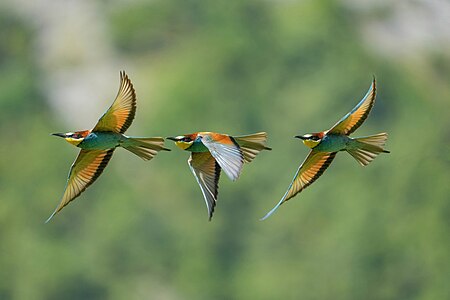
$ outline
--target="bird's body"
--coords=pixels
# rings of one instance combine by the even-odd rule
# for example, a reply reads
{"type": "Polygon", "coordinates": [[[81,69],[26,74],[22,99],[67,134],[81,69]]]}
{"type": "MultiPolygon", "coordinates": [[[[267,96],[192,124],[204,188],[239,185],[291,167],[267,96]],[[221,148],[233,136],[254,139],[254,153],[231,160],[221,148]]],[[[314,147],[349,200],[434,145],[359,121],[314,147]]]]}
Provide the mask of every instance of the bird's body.
{"type": "Polygon", "coordinates": [[[128,139],[125,135],[117,133],[111,132],[92,132],[80,143],[79,147],[83,149],[90,150],[105,150],[115,148],[119,146],[124,143],[128,139]]]}
{"type": "Polygon", "coordinates": [[[82,149],[89,150],[106,150],[113,149],[117,147],[122,147],[126,148],[127,146],[132,145],[134,140],[140,138],[134,137],[130,137],[120,133],[112,132],[106,132],[99,131],[95,132],[91,132],[78,144],[76,146],[82,149]]]}
{"type": "Polygon", "coordinates": [[[244,163],[252,161],[261,150],[272,150],[265,146],[267,134],[263,132],[250,135],[233,137],[229,135],[210,132],[198,132],[196,133],[167,138],[174,141],[177,146],[182,149],[191,152],[191,156],[188,161],[188,163],[201,189],[208,209],[209,219],[211,220],[217,200],[218,192],[218,182],[222,168],[229,178],[234,181],[239,177],[244,163]]]}
{"type": "MultiPolygon", "coordinates": [[[[316,151],[325,152],[351,151],[361,148],[361,144],[358,140],[345,135],[335,134],[325,134],[321,141],[316,147],[310,147],[316,151]]],[[[305,139],[304,141],[305,145],[307,142],[305,139]]]]}
{"type": "Polygon", "coordinates": [[[50,217],[48,218],[47,222],[58,212],[65,206],[77,197],[90,185],[99,177],[108,163],[114,151],[118,147],[122,147],[145,160],[149,160],[155,156],[159,150],[170,150],[163,147],[164,139],[160,137],[152,138],[144,138],[130,137],[123,134],[131,124],[135,114],[136,106],[136,95],[132,84],[125,73],[121,72],[121,82],[118,94],[112,105],[100,119],[95,127],[91,130],[87,130],[64,133],[56,133],[52,135],[64,138],[67,142],[82,149],[70,169],[66,187],[62,200],[50,217]]]}
{"type": "Polygon", "coordinates": [[[317,146],[313,147],[316,151],[327,152],[336,152],[345,150],[350,147],[354,144],[354,140],[348,136],[342,135],[329,134],[324,136],[321,141],[317,146]]]}
{"type": "Polygon", "coordinates": [[[104,131],[106,132],[99,131],[95,132],[91,132],[89,129],[85,131],[75,132],[81,136],[78,138],[65,138],[68,142],[82,149],[89,150],[106,150],[115,148],[121,145],[127,138],[127,137],[122,134],[114,132],[104,131]]]}
{"type": "Polygon", "coordinates": [[[339,151],[346,151],[351,155],[363,166],[367,165],[380,153],[390,153],[384,147],[387,137],[387,133],[381,133],[369,136],[355,138],[349,137],[364,121],[367,117],[374,104],[376,95],[376,83],[374,79],[369,90],[363,99],[357,104],[355,108],[346,115],[330,129],[322,132],[300,135],[294,137],[302,139],[304,144],[311,149],[310,153],[298,169],[296,174],[287,191],[282,198],[274,208],[261,219],[263,220],[267,218],[276,211],[279,206],[295,196],[319,178],[331,163],[339,151]]]}

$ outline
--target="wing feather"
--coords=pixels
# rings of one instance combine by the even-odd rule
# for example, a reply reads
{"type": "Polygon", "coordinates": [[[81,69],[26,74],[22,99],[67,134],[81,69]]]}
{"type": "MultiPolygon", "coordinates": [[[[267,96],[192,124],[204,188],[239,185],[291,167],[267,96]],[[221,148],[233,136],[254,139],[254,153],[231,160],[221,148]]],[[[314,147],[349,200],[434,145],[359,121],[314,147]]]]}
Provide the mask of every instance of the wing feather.
{"type": "Polygon", "coordinates": [[[296,174],[288,189],[282,198],[276,206],[260,220],[264,220],[274,213],[279,206],[293,197],[310,185],[321,176],[331,163],[335,156],[337,152],[319,152],[312,149],[307,157],[298,169],[296,174]]]}
{"type": "Polygon", "coordinates": [[[208,210],[209,220],[212,218],[216,204],[217,200],[218,192],[218,183],[220,176],[220,172],[221,168],[215,160],[213,156],[209,152],[195,153],[194,151],[188,161],[189,166],[197,181],[201,189],[208,210]]]}
{"type": "Polygon", "coordinates": [[[229,136],[220,134],[201,134],[202,142],[208,149],[217,162],[231,180],[235,181],[239,177],[244,161],[244,156],[239,146],[229,136]]]}
{"type": "Polygon", "coordinates": [[[376,94],[376,82],[374,78],[372,83],[368,91],[361,101],[346,115],[329,130],[329,133],[338,134],[343,134],[348,135],[355,131],[365,120],[368,116],[375,102],[376,94]]]}
{"type": "Polygon", "coordinates": [[[119,133],[124,133],[130,126],[135,116],[136,108],[136,94],[132,83],[124,71],[120,72],[120,85],[118,93],[113,103],[100,119],[92,131],[111,131],[119,133]]]}
{"type": "Polygon", "coordinates": [[[108,150],[81,150],[74,163],[73,163],[69,172],[69,176],[67,181],[66,188],[61,201],[55,210],[46,222],[50,221],[54,215],[60,211],[69,203],[77,197],[100,176],[112,156],[114,149],[110,149],[108,150]]]}

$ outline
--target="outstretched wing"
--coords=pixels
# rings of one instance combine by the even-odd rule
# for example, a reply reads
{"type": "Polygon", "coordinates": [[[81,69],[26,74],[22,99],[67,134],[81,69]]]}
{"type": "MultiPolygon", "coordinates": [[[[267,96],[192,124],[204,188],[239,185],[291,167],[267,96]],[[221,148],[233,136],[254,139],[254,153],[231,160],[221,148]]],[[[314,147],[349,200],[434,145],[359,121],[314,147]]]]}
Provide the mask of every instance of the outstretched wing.
{"type": "Polygon", "coordinates": [[[202,191],[208,210],[209,220],[212,218],[217,199],[218,191],[218,184],[220,173],[221,168],[209,152],[196,153],[194,151],[188,161],[189,166],[195,177],[202,191]]]}
{"type": "Polygon", "coordinates": [[[372,83],[368,91],[362,100],[357,104],[355,108],[346,115],[330,129],[328,133],[337,134],[343,134],[348,135],[355,131],[365,120],[369,114],[374,104],[376,96],[376,82],[374,78],[372,83]]]}
{"type": "Polygon", "coordinates": [[[120,86],[116,98],[111,106],[100,119],[92,131],[111,131],[119,133],[124,133],[130,126],[134,118],[136,110],[136,96],[134,88],[130,80],[123,70],[120,74],[120,86]]]}
{"type": "Polygon", "coordinates": [[[320,152],[313,150],[311,150],[308,156],[300,166],[296,174],[287,191],[277,205],[268,213],[260,220],[264,220],[274,213],[277,208],[282,204],[290,199],[299,193],[311,184],[320,177],[330,164],[334,158],[337,152],[320,152]]]}
{"type": "Polygon", "coordinates": [[[234,142],[230,136],[221,134],[213,133],[198,133],[202,138],[202,142],[208,149],[217,162],[231,180],[235,181],[239,177],[244,161],[244,156],[239,146],[234,142]]]}
{"type": "Polygon", "coordinates": [[[113,153],[114,149],[107,150],[81,150],[75,161],[72,165],[70,171],[64,194],[60,203],[52,214],[47,220],[46,222],[50,221],[54,215],[64,208],[66,205],[77,197],[90,185],[99,177],[108,163],[113,153]]]}

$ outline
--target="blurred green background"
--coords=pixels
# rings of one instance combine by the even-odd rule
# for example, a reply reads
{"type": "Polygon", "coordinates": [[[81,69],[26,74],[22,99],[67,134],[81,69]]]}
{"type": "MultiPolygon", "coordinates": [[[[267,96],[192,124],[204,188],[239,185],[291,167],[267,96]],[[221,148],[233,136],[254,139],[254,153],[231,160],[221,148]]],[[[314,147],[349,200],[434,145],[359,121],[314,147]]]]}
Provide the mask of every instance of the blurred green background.
{"type": "Polygon", "coordinates": [[[449,2],[444,0],[388,1],[327,0],[205,1],[181,0],[125,1],[7,1],[0,4],[0,198],[0,299],[450,299],[450,249],[450,35],[449,2]],[[49,133],[90,129],[116,96],[120,70],[126,70],[137,89],[138,107],[136,118],[127,135],[166,136],[202,131],[214,131],[238,135],[267,130],[272,151],[262,153],[246,167],[237,183],[222,175],[218,205],[212,222],[208,222],[202,194],[186,163],[189,155],[168,142],[171,153],[161,153],[148,164],[120,148],[99,180],[46,225],[45,221],[61,199],[68,170],[78,150],[49,133]],[[292,136],[328,129],[357,103],[368,88],[374,74],[378,81],[378,98],[371,115],[355,136],[388,131],[390,155],[382,155],[364,169],[347,154],[340,154],[322,178],[264,222],[257,221],[281,198],[308,149],[292,136]]]}

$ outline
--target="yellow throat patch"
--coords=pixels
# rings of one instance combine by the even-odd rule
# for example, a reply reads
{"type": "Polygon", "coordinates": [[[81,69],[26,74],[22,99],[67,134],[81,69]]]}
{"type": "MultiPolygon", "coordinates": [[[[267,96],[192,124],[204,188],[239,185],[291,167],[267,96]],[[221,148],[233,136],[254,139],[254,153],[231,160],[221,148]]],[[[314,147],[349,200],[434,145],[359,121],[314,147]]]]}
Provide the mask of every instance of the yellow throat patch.
{"type": "Polygon", "coordinates": [[[316,146],[320,143],[320,140],[316,141],[315,140],[311,140],[307,139],[309,140],[303,140],[303,143],[308,147],[312,149],[313,148],[316,146]]]}
{"type": "Polygon", "coordinates": [[[80,144],[83,140],[85,138],[74,139],[76,138],[70,138],[68,137],[64,139],[66,140],[66,141],[71,144],[76,146],[80,144]]]}
{"type": "Polygon", "coordinates": [[[182,149],[185,150],[190,147],[193,143],[193,141],[189,142],[177,141],[175,142],[176,146],[177,146],[182,149]]]}

